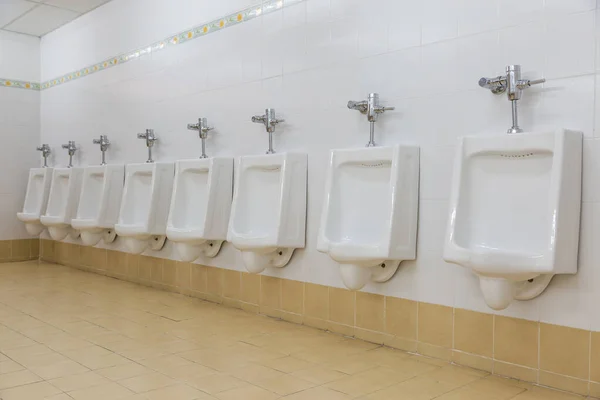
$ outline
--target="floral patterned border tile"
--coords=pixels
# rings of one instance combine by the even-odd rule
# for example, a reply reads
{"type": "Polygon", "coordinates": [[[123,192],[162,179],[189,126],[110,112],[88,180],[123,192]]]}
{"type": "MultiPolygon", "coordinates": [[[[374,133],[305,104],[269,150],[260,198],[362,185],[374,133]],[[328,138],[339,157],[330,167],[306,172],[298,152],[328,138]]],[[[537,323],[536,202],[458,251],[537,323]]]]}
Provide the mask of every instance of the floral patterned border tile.
{"type": "Polygon", "coordinates": [[[187,42],[258,17],[262,15],[277,11],[285,7],[300,3],[307,0],[267,0],[262,3],[197,26],[191,28],[152,44],[135,50],[112,57],[100,62],[41,83],[41,90],[48,89],[127,62],[138,58],[144,55],[163,50],[170,47],[182,44],[187,42]]]}
{"type": "Polygon", "coordinates": [[[40,90],[41,86],[40,83],[28,81],[24,81],[11,79],[0,78],[0,87],[18,88],[23,89],[36,90],[40,90]]]}

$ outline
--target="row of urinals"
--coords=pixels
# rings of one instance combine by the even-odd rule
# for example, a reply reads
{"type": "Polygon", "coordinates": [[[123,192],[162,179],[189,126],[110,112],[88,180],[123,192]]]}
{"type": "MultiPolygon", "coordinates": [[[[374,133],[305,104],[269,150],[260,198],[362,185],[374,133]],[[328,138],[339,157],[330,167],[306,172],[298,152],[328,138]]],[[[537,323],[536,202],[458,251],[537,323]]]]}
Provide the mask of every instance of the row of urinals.
{"type": "MultiPolygon", "coordinates": [[[[286,266],[295,250],[305,246],[307,172],[307,155],[293,152],[260,155],[239,158],[234,184],[233,159],[224,157],[179,161],[175,163],[151,163],[64,169],[35,169],[31,171],[24,211],[18,217],[27,224],[30,233],[38,235],[45,225],[53,238],[60,239],[73,232],[80,232],[83,242],[92,245],[103,239],[109,243],[118,233],[132,253],[141,253],[147,248],[160,249],[166,237],[173,242],[181,260],[192,261],[201,256],[215,257],[225,240],[241,251],[244,263],[250,272],[261,273],[265,268],[286,266]]],[[[448,221],[443,256],[446,261],[469,268],[478,276],[486,304],[495,309],[505,309],[514,299],[527,300],[540,295],[555,274],[576,274],[581,196],[582,132],[559,130],[554,132],[465,137],[459,140],[454,166],[448,221]]],[[[370,281],[385,282],[393,276],[402,261],[416,259],[419,193],[419,148],[414,146],[394,146],[331,150],[316,248],[339,263],[343,282],[350,289],[359,290],[370,281]]]]}

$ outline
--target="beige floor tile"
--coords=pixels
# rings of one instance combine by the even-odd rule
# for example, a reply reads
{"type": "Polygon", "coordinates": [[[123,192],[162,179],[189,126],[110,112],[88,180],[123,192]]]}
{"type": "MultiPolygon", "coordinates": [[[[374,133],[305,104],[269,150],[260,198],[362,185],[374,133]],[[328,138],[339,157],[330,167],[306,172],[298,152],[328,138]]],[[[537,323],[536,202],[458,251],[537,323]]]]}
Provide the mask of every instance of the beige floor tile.
{"type": "Polygon", "coordinates": [[[282,396],[288,395],[308,389],[316,386],[316,384],[292,375],[285,375],[266,379],[257,382],[256,385],[270,391],[282,396]]]}
{"type": "Polygon", "coordinates": [[[4,389],[33,383],[38,382],[43,380],[42,378],[28,370],[23,370],[10,373],[0,375],[0,389],[4,389]]]}
{"type": "Polygon", "coordinates": [[[13,372],[18,371],[25,369],[25,367],[9,359],[7,359],[3,361],[0,361],[0,375],[13,372]]]}
{"type": "Polygon", "coordinates": [[[89,369],[82,365],[78,363],[71,360],[65,360],[55,363],[45,365],[30,367],[28,368],[46,380],[63,377],[69,376],[70,375],[83,373],[89,371],[89,369]]]}
{"type": "Polygon", "coordinates": [[[353,397],[357,397],[364,396],[396,384],[400,382],[410,380],[413,376],[410,374],[404,374],[400,373],[395,370],[383,367],[378,367],[339,380],[333,381],[325,386],[329,388],[344,393],[353,397]]]}
{"type": "Polygon", "coordinates": [[[152,373],[150,374],[142,375],[118,381],[119,384],[137,393],[144,392],[160,388],[175,384],[177,382],[171,378],[159,373],[152,373]]]}
{"type": "Polygon", "coordinates": [[[301,370],[313,367],[314,363],[291,356],[286,357],[278,358],[270,360],[262,361],[261,364],[284,373],[290,373],[301,370]]]}
{"type": "Polygon", "coordinates": [[[257,382],[267,379],[271,379],[283,377],[284,373],[271,368],[267,367],[257,364],[252,363],[247,366],[242,367],[238,369],[231,371],[231,375],[248,382],[253,384],[257,384],[257,382]]]}
{"type": "Polygon", "coordinates": [[[94,372],[86,372],[86,373],[70,375],[60,378],[48,380],[50,381],[48,382],[65,392],[82,389],[103,384],[110,383],[110,381],[104,377],[94,372]]]}
{"type": "Polygon", "coordinates": [[[455,385],[428,378],[420,377],[415,377],[408,380],[369,394],[364,398],[367,400],[423,400],[430,400],[455,389],[455,385]]]}
{"type": "Polygon", "coordinates": [[[73,391],[67,393],[76,400],[108,400],[106,399],[117,400],[132,395],[134,392],[116,383],[113,382],[109,383],[73,391]]]}
{"type": "MultiPolygon", "coordinates": [[[[62,393],[59,389],[46,382],[39,382],[15,387],[7,389],[0,390],[0,395],[3,400],[34,400],[43,399],[62,393]]],[[[88,400],[94,400],[92,399],[85,399],[88,400]]]]}
{"type": "Polygon", "coordinates": [[[338,392],[324,387],[318,387],[302,391],[285,397],[282,399],[289,400],[349,400],[353,398],[343,393],[338,392]]]}
{"type": "Polygon", "coordinates": [[[151,373],[153,371],[148,368],[141,365],[133,362],[128,363],[114,366],[100,369],[96,370],[95,372],[111,380],[116,381],[151,373]]]}
{"type": "Polygon", "coordinates": [[[344,373],[325,367],[318,367],[316,368],[310,368],[293,372],[291,375],[298,377],[313,383],[317,385],[323,385],[327,383],[348,377],[348,375],[344,373]]]}
{"type": "Polygon", "coordinates": [[[183,384],[174,385],[146,392],[142,394],[144,399],[153,400],[210,400],[215,398],[203,392],[183,384]]]}
{"type": "Polygon", "coordinates": [[[230,375],[222,373],[215,374],[197,377],[195,376],[190,376],[181,380],[189,385],[212,395],[246,385],[246,382],[230,375]]]}
{"type": "Polygon", "coordinates": [[[216,394],[215,397],[222,400],[267,400],[276,399],[280,397],[276,394],[268,391],[257,386],[248,384],[246,385],[232,389],[216,394]]]}

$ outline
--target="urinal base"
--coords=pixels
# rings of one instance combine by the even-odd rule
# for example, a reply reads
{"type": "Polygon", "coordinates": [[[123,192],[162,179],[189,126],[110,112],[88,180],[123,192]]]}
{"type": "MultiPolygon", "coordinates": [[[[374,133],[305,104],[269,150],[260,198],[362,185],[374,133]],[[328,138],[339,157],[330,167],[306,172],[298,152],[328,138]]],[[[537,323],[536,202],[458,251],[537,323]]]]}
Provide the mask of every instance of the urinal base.
{"type": "Polygon", "coordinates": [[[104,231],[103,235],[103,239],[106,244],[108,244],[112,243],[116,240],[117,234],[114,228],[112,228],[104,231]]]}
{"type": "Polygon", "coordinates": [[[68,226],[51,226],[47,228],[50,235],[53,240],[60,241],[64,239],[69,235],[71,228],[68,226]]]}
{"type": "Polygon", "coordinates": [[[86,230],[82,230],[80,233],[81,239],[83,244],[87,246],[94,246],[99,243],[102,238],[104,232],[100,231],[86,230]]]}
{"type": "Polygon", "coordinates": [[[218,254],[224,241],[222,240],[208,240],[200,243],[190,242],[173,242],[181,261],[188,262],[194,261],[203,255],[206,257],[213,258],[218,254]]]}
{"type": "Polygon", "coordinates": [[[69,233],[69,237],[74,240],[78,239],[80,237],[81,233],[80,231],[75,229],[71,229],[69,233]]]}
{"type": "Polygon", "coordinates": [[[549,285],[555,274],[546,274],[544,275],[540,275],[530,280],[525,281],[517,283],[516,287],[515,298],[517,300],[525,301],[526,300],[530,300],[542,294],[549,285]]]}
{"type": "Polygon", "coordinates": [[[167,238],[163,235],[158,235],[156,236],[152,236],[150,239],[150,244],[149,246],[152,250],[157,251],[161,250],[163,248],[167,238]]]}
{"type": "Polygon", "coordinates": [[[295,248],[277,248],[273,251],[268,251],[264,253],[260,253],[256,251],[242,251],[242,257],[247,270],[251,273],[255,273],[257,274],[263,272],[265,269],[270,267],[275,268],[281,268],[288,264],[294,252],[295,248]]]}
{"type": "Polygon", "coordinates": [[[376,266],[372,267],[371,279],[375,282],[379,283],[383,283],[389,280],[394,276],[398,269],[401,261],[399,260],[387,260],[382,263],[376,266]]]}
{"type": "Polygon", "coordinates": [[[45,226],[39,223],[25,223],[25,228],[28,234],[32,236],[38,236],[42,233],[45,228],[45,226]]]}
{"type": "Polygon", "coordinates": [[[122,237],[125,246],[131,253],[135,254],[139,254],[143,253],[146,248],[147,248],[149,244],[149,240],[146,238],[126,237],[122,237]]]}

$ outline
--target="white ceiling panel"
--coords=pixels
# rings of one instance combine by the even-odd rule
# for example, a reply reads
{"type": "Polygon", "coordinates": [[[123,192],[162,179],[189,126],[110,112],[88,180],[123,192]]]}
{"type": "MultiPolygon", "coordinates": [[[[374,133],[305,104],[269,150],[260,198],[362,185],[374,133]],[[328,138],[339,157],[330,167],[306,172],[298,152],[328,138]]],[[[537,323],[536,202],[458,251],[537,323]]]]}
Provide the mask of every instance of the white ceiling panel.
{"type": "Polygon", "coordinates": [[[50,32],[111,0],[0,0],[0,30],[4,30],[36,36],[42,36],[50,32]]]}
{"type": "Polygon", "coordinates": [[[81,14],[88,12],[109,1],[110,0],[47,0],[43,3],[70,10],[77,12],[81,14]]]}
{"type": "Polygon", "coordinates": [[[80,14],[73,11],[56,7],[41,4],[25,14],[13,22],[5,26],[4,29],[11,31],[37,36],[41,36],[54,30],[78,17],[80,14]]]}
{"type": "Polygon", "coordinates": [[[0,28],[11,22],[19,17],[37,5],[36,3],[23,0],[0,0],[0,28]]]}

